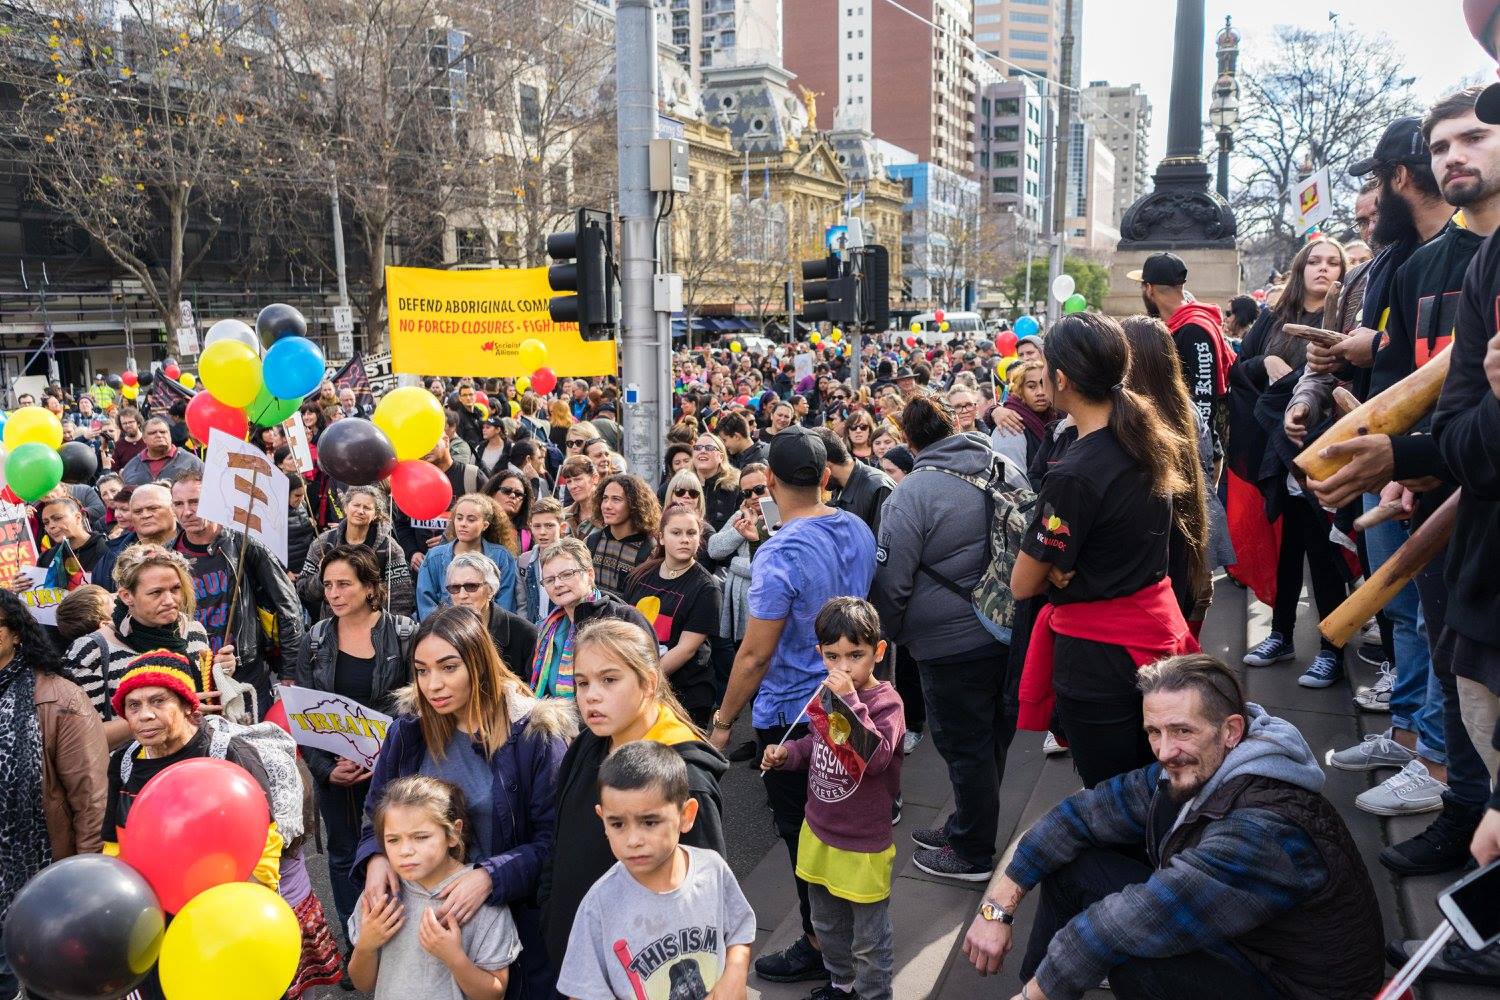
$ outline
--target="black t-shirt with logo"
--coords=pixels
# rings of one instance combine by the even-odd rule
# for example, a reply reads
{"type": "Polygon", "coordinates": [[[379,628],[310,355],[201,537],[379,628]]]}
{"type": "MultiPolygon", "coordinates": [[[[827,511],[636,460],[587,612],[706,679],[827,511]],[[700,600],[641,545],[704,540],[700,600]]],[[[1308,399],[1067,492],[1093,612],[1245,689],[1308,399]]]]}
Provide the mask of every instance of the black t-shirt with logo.
{"type": "MultiPolygon", "coordinates": [[[[721,589],[719,582],[698,563],[693,563],[682,576],[669,580],[662,578],[660,564],[637,576],[627,588],[626,601],[636,607],[652,624],[663,651],[675,647],[683,632],[696,632],[714,639],[720,632],[721,589]]],[[[713,705],[716,698],[708,642],[704,642],[693,658],[668,677],[673,690],[684,707],[691,710],[713,705]]]]}
{"type": "Polygon", "coordinates": [[[1101,600],[1129,595],[1163,578],[1167,572],[1171,501],[1152,494],[1146,474],[1122,449],[1112,431],[1106,427],[1076,440],[1048,472],[1041,486],[1034,520],[1022,544],[1022,551],[1063,571],[1076,571],[1067,588],[1048,587],[1048,599],[1055,605],[1101,600]]]}
{"type": "Polygon", "coordinates": [[[234,568],[222,554],[221,549],[211,543],[204,548],[190,543],[185,534],[178,537],[176,549],[189,560],[195,593],[196,610],[195,617],[208,634],[210,648],[216,653],[225,643],[224,632],[232,595],[234,568]]]}

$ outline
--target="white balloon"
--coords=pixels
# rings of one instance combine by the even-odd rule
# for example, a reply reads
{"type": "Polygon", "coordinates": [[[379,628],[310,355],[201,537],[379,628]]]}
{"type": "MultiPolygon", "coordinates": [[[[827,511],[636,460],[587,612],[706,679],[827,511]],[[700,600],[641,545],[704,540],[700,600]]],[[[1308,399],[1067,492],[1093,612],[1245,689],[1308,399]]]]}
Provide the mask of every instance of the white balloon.
{"type": "Polygon", "coordinates": [[[1066,274],[1061,274],[1053,281],[1051,289],[1054,299],[1059,302],[1063,302],[1071,296],[1076,290],[1076,284],[1073,276],[1066,274]]]}
{"type": "Polygon", "coordinates": [[[204,349],[220,340],[232,340],[240,342],[252,348],[258,356],[263,353],[261,342],[254,329],[244,322],[237,319],[224,319],[214,323],[206,334],[203,344],[204,349]]]}

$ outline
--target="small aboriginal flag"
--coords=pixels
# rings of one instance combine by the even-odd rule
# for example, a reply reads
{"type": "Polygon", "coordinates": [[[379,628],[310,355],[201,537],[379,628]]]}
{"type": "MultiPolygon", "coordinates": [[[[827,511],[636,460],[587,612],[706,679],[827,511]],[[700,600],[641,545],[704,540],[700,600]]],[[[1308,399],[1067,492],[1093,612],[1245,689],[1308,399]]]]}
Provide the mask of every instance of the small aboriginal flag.
{"type": "Polygon", "coordinates": [[[49,565],[44,587],[66,590],[73,590],[86,584],[88,580],[79,560],[70,543],[65,539],[59,545],[49,565]]]}
{"type": "Polygon", "coordinates": [[[825,684],[819,687],[807,706],[806,711],[810,724],[847,772],[856,782],[861,779],[867,763],[881,743],[879,734],[865,727],[850,706],[825,684]]]}

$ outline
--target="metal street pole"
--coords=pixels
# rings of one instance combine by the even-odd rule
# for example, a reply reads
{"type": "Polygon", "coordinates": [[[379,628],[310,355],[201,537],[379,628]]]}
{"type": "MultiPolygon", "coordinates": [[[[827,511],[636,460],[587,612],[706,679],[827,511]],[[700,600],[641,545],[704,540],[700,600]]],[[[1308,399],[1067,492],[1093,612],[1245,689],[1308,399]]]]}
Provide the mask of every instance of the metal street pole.
{"type": "Polygon", "coordinates": [[[1050,259],[1049,273],[1045,296],[1047,304],[1046,316],[1049,326],[1059,318],[1061,305],[1055,301],[1051,289],[1056,280],[1064,271],[1064,248],[1068,210],[1067,198],[1072,118],[1072,101],[1069,89],[1074,82],[1071,77],[1072,52],[1075,41],[1073,33],[1073,0],[1065,0],[1059,56],[1058,118],[1055,162],[1053,224],[1052,235],[1054,242],[1050,259]]]}
{"type": "Polygon", "coordinates": [[[336,171],[330,179],[330,190],[333,248],[340,307],[349,307],[348,289],[346,274],[344,240],[342,226],[340,200],[336,171]]]}
{"type": "Polygon", "coordinates": [[[649,144],[656,134],[657,106],[657,49],[653,0],[616,0],[616,61],[620,232],[621,352],[621,380],[625,387],[626,456],[631,470],[648,478],[657,475],[663,466],[668,372],[662,361],[662,335],[653,304],[655,200],[649,185],[649,144]]]}

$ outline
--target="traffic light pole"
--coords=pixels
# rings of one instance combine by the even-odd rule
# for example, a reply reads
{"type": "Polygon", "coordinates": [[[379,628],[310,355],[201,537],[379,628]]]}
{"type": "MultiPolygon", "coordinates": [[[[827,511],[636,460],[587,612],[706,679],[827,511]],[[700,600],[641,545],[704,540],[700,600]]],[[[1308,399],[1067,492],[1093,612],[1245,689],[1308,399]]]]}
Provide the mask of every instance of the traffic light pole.
{"type": "Polygon", "coordinates": [[[630,470],[650,480],[660,474],[664,461],[664,435],[670,406],[668,348],[661,343],[663,335],[670,339],[670,322],[659,325],[653,302],[655,199],[649,184],[649,144],[656,135],[657,109],[657,47],[652,0],[616,0],[616,60],[620,234],[620,283],[622,304],[620,333],[621,377],[625,400],[625,450],[630,470]]]}

